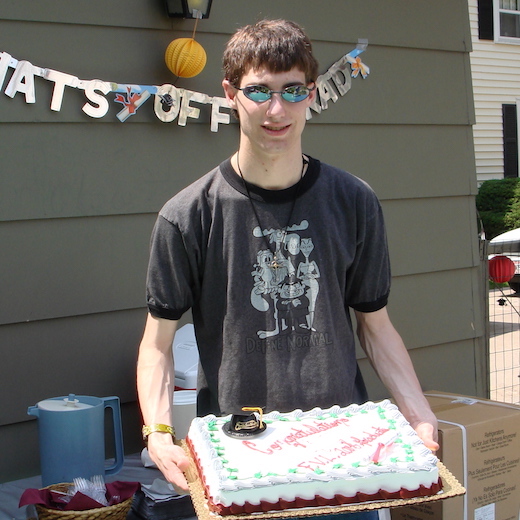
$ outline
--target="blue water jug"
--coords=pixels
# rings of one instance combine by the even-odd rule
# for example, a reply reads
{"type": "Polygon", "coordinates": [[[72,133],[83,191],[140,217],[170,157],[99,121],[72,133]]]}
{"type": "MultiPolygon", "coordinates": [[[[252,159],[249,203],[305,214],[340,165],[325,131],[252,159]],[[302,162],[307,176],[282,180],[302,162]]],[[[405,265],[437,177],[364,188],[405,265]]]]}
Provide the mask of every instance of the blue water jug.
{"type": "Polygon", "coordinates": [[[115,474],[121,470],[124,461],[120,406],[119,397],[98,397],[71,395],[47,399],[28,409],[28,414],[38,418],[41,471],[43,486],[65,482],[72,482],[74,478],[79,477],[90,479],[95,475],[105,476],[115,474]],[[108,406],[112,411],[115,453],[115,463],[107,467],[105,461],[105,410],[108,406]]]}

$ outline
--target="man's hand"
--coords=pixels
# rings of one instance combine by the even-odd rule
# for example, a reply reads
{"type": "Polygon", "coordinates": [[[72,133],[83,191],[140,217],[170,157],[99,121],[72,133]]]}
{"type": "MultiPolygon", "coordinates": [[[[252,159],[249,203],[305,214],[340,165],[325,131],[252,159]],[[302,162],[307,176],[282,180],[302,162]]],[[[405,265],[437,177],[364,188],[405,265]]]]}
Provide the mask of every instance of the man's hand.
{"type": "Polygon", "coordinates": [[[402,339],[390,321],[386,307],[371,313],[355,312],[358,326],[358,334],[361,344],[379,377],[391,394],[400,411],[409,422],[428,448],[436,452],[439,448],[438,439],[437,420],[426,398],[423,393],[412,363],[411,359],[402,339]]]}
{"type": "Polygon", "coordinates": [[[149,435],[148,440],[148,451],[151,458],[168,482],[170,482],[178,494],[187,494],[189,491],[187,482],[183,472],[187,470],[190,462],[182,447],[175,445],[171,436],[168,434],[157,432],[149,435]]]}
{"type": "MultiPolygon", "coordinates": [[[[137,382],[139,402],[145,424],[172,424],[171,412],[173,405],[174,369],[172,351],[172,345],[177,325],[177,321],[156,318],[148,314],[146,325],[142,340],[140,345],[137,368],[137,382]]],[[[188,485],[183,473],[189,467],[189,460],[181,447],[174,445],[173,438],[170,434],[161,432],[153,432],[148,437],[148,451],[151,459],[179,494],[186,494],[188,490],[188,485]]]]}
{"type": "Polygon", "coordinates": [[[438,432],[436,427],[430,423],[426,422],[422,422],[414,427],[415,431],[427,447],[435,453],[440,447],[437,441],[438,439],[438,432]]]}

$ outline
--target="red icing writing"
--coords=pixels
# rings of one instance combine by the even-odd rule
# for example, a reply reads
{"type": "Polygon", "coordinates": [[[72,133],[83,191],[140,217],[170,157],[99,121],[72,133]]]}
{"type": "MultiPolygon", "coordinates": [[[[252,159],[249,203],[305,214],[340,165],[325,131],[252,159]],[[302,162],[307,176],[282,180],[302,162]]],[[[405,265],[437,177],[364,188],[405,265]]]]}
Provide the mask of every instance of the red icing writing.
{"type": "Polygon", "coordinates": [[[278,451],[283,450],[284,445],[306,448],[307,446],[302,443],[302,439],[317,434],[342,426],[348,425],[350,419],[346,418],[337,418],[337,419],[325,422],[323,421],[315,421],[311,424],[302,426],[301,428],[297,428],[293,427],[288,435],[282,439],[272,442],[270,445],[266,446],[259,445],[253,441],[244,440],[242,441],[243,445],[253,450],[270,455],[278,451]]]}
{"type": "Polygon", "coordinates": [[[372,432],[364,432],[364,437],[351,437],[348,442],[343,439],[339,440],[339,445],[329,450],[326,455],[321,454],[316,456],[311,460],[300,462],[297,466],[308,469],[314,470],[319,466],[325,465],[350,454],[372,443],[384,434],[390,430],[378,427],[372,427],[372,432]]]}

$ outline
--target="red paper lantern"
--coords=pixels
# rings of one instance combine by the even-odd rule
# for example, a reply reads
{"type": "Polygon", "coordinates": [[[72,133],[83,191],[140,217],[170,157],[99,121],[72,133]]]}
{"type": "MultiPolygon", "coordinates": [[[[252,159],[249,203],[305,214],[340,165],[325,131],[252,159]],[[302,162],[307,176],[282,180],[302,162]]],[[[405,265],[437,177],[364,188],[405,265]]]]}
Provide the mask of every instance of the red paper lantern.
{"type": "Polygon", "coordinates": [[[511,280],[515,273],[515,265],[513,261],[508,257],[504,255],[497,255],[490,259],[488,265],[489,277],[493,282],[498,283],[505,283],[511,280]]]}

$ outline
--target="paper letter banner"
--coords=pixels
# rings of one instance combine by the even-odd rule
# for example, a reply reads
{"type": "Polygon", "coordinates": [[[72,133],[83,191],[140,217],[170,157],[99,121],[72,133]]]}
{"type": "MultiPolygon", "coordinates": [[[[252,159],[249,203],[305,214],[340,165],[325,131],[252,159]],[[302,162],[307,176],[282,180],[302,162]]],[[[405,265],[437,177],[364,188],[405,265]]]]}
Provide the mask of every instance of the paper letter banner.
{"type": "MultiPolygon", "coordinates": [[[[63,98],[66,92],[66,87],[83,90],[87,101],[82,108],[83,113],[93,118],[102,118],[109,112],[110,104],[106,96],[111,93],[115,94],[113,101],[121,105],[121,109],[115,116],[122,122],[137,114],[138,110],[153,96],[153,110],[160,121],[167,123],[177,120],[178,126],[186,126],[188,119],[199,119],[201,111],[200,105],[210,105],[210,127],[212,132],[217,132],[220,124],[230,124],[230,113],[222,110],[229,110],[226,99],[165,84],[160,86],[123,84],[96,79],[84,80],[66,73],[36,66],[25,60],[18,61],[6,52],[0,52],[0,89],[3,88],[9,68],[14,70],[4,91],[5,96],[13,98],[18,94],[23,95],[27,104],[36,103],[36,91],[35,76],[54,83],[50,105],[51,110],[57,112],[61,110],[63,98]]],[[[327,109],[329,100],[334,103],[351,89],[351,79],[360,76],[365,79],[371,70],[361,62],[359,55],[367,48],[368,40],[359,40],[355,49],[343,56],[316,80],[317,97],[314,103],[307,111],[307,119],[312,118],[312,111],[319,113],[327,109]]]]}

